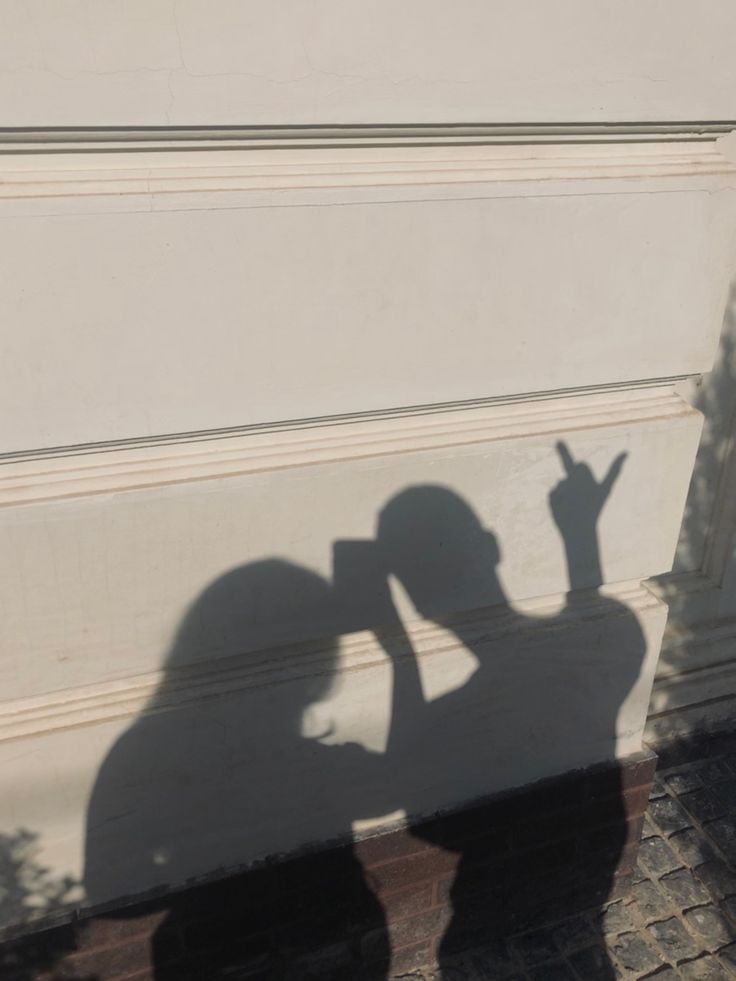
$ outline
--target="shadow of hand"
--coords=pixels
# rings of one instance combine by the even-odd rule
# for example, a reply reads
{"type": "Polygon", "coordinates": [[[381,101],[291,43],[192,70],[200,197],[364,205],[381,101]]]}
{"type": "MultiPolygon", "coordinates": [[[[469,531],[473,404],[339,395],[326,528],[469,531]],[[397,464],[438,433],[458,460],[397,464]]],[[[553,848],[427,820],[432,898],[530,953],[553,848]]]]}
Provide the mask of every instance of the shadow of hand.
{"type": "Polygon", "coordinates": [[[566,540],[580,533],[581,528],[587,531],[595,528],[604,505],[622,469],[627,453],[623,452],[616,457],[602,480],[598,482],[587,464],[575,462],[568,447],[562,440],[555,445],[562,461],[566,476],[552,490],[549,495],[550,507],[555,521],[562,535],[566,540]]]}

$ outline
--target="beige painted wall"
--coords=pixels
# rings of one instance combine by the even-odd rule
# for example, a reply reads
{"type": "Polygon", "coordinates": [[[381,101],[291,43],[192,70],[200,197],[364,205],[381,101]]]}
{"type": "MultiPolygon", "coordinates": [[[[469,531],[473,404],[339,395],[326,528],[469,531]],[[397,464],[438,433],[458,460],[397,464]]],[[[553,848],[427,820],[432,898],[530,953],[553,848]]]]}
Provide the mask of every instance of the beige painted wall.
{"type": "Polygon", "coordinates": [[[220,1],[216,18],[206,0],[131,0],[123,6],[107,1],[84,7],[69,0],[4,0],[0,55],[4,73],[0,111],[4,126],[82,126],[247,125],[522,122],[713,120],[732,118],[736,78],[730,41],[736,31],[736,15],[729,0],[708,0],[696,11],[688,0],[601,0],[582,6],[572,0],[494,0],[461,0],[450,6],[440,0],[364,3],[359,0],[322,0],[305,6],[296,0],[220,1]]]}

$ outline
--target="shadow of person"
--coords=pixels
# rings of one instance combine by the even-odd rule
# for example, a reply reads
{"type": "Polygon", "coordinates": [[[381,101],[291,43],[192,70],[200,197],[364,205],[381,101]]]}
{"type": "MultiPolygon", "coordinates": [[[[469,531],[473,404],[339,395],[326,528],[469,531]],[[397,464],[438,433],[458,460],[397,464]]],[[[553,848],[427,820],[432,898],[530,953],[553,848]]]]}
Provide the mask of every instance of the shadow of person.
{"type": "Polygon", "coordinates": [[[153,940],[152,958],[157,979],[234,978],[249,965],[259,967],[258,978],[301,979],[325,976],[309,967],[314,953],[372,931],[373,979],[389,956],[383,910],[367,884],[351,843],[351,822],[386,807],[378,798],[380,757],[355,744],[330,745],[303,734],[305,712],[329,692],[337,670],[338,641],[320,641],[302,663],[292,648],[274,646],[334,620],[332,587],[319,576],[287,562],[274,559],[244,565],[217,579],[196,599],[183,620],[164,667],[161,684],[145,710],[113,746],[99,772],[88,808],[85,883],[90,904],[135,894],[143,883],[179,888],[204,870],[233,868],[233,857],[271,856],[306,842],[336,841],[343,844],[325,855],[306,856],[284,868],[276,879],[269,868],[167,896],[153,940]],[[207,664],[221,658],[215,688],[207,664]],[[244,666],[243,652],[254,652],[244,666]]]}
{"type": "MultiPolygon", "coordinates": [[[[550,495],[551,510],[564,543],[571,589],[565,607],[554,616],[528,617],[515,610],[507,600],[498,572],[500,550],[494,534],[484,528],[470,506],[449,488],[434,486],[411,487],[393,498],[380,513],[377,541],[386,573],[397,577],[420,615],[441,624],[475,656],[477,665],[467,682],[431,701],[426,700],[415,655],[406,656],[407,638],[399,645],[383,634],[383,645],[394,660],[394,690],[391,726],[386,753],[388,771],[407,775],[403,805],[410,814],[426,816],[431,801],[455,807],[498,790],[518,787],[598,761],[616,761],[618,711],[639,674],[645,651],[645,639],[635,614],[620,602],[595,593],[602,580],[596,524],[623,464],[624,455],[616,459],[600,483],[586,464],[574,462],[565,444],[557,444],[566,476],[550,495]],[[477,618],[470,614],[447,616],[444,611],[496,607],[477,618]]],[[[520,929],[519,909],[525,905],[542,922],[564,917],[607,898],[628,832],[619,770],[613,765],[596,788],[606,799],[606,831],[600,851],[565,858],[568,864],[584,866],[585,877],[560,896],[558,882],[549,883],[544,817],[521,813],[513,853],[488,826],[468,842],[458,830],[453,816],[416,824],[413,834],[460,855],[451,893],[452,918],[440,944],[439,958],[442,965],[473,942],[489,943],[520,929]],[[522,875],[521,866],[534,868],[536,854],[540,872],[522,875]]],[[[614,978],[612,965],[602,953],[595,978],[614,978]]],[[[558,868],[551,877],[561,879],[563,870],[558,868]]]]}

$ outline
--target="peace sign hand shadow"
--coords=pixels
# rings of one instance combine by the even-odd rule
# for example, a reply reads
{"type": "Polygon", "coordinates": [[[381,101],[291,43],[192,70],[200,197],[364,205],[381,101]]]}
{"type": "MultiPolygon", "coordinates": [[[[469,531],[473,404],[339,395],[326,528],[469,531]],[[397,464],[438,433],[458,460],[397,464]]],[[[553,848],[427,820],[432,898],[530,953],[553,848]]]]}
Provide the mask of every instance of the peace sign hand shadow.
{"type": "Polygon", "coordinates": [[[596,480],[589,466],[583,462],[576,463],[566,443],[560,440],[556,445],[566,476],[552,490],[549,495],[550,507],[557,526],[565,539],[579,535],[581,531],[589,533],[594,531],[604,505],[621,471],[628,454],[624,451],[614,459],[604,477],[600,482],[596,480]]]}

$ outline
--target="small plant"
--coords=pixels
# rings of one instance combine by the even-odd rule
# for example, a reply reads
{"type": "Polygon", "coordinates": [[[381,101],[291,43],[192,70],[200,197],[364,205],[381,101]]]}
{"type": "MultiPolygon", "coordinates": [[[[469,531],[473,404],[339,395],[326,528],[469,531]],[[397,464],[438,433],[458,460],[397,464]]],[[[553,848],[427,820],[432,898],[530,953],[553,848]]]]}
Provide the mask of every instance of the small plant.
{"type": "MultiPolygon", "coordinates": [[[[52,920],[54,914],[71,909],[74,905],[73,897],[78,884],[72,877],[56,878],[36,860],[39,850],[38,835],[25,829],[20,829],[12,834],[0,834],[0,924],[7,924],[10,931],[38,921],[39,928],[52,920]]],[[[8,976],[19,981],[31,981],[41,970],[50,971],[72,948],[69,930],[50,930],[44,933],[20,938],[0,943],[0,976],[8,976]]]]}

